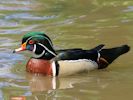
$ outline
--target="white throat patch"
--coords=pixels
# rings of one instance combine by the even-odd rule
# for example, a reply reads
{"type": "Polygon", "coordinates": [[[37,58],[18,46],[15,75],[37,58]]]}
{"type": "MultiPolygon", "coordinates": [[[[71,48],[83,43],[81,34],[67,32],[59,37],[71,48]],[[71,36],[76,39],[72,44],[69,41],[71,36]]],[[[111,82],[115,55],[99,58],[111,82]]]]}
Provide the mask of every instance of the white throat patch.
{"type": "Polygon", "coordinates": [[[57,55],[52,51],[47,48],[47,47],[40,43],[37,43],[50,53],[55,56],[57,55]]]}
{"type": "Polygon", "coordinates": [[[42,53],[40,54],[36,54],[35,52],[37,48],[35,43],[34,46],[34,48],[32,52],[33,52],[33,57],[38,58],[39,58],[43,56],[45,54],[46,50],[53,55],[56,56],[56,54],[47,48],[47,47],[40,43],[37,44],[41,46],[44,48],[44,49],[42,53]]]}
{"type": "Polygon", "coordinates": [[[44,51],[40,54],[35,54],[36,48],[36,44],[34,44],[33,55],[33,57],[38,58],[42,57],[45,53],[45,50],[42,50],[44,51]]]}

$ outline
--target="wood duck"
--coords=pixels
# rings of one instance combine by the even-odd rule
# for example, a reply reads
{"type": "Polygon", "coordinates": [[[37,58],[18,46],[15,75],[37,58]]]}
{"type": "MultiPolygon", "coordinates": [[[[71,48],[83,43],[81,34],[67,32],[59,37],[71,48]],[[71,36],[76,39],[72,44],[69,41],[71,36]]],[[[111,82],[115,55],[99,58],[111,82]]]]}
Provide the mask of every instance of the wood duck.
{"type": "Polygon", "coordinates": [[[82,72],[87,72],[96,69],[103,69],[107,67],[110,64],[118,57],[123,54],[127,53],[130,49],[131,48],[127,45],[123,45],[119,47],[111,48],[107,49],[103,49],[104,45],[102,44],[92,49],[88,50],[84,50],[80,48],[69,49],[59,50],[54,51],[53,45],[51,40],[45,33],[41,32],[29,32],[24,35],[22,39],[22,44],[20,48],[14,50],[14,54],[16,52],[27,50],[31,51],[33,53],[33,57],[30,58],[26,66],[26,69],[28,72],[42,74],[52,76],[63,76],[70,75],[82,72]]]}

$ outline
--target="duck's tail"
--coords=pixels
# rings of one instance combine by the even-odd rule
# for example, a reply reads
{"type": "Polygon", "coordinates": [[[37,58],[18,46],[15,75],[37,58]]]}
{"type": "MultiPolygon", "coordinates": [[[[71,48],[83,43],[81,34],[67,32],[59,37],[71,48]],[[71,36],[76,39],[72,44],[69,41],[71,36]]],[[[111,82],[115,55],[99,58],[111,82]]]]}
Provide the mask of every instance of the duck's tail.
{"type": "Polygon", "coordinates": [[[110,64],[117,58],[121,55],[127,53],[130,49],[131,48],[127,45],[121,45],[123,46],[108,49],[102,49],[100,52],[100,57],[98,63],[99,65],[99,69],[101,69],[105,68],[110,64]]]}

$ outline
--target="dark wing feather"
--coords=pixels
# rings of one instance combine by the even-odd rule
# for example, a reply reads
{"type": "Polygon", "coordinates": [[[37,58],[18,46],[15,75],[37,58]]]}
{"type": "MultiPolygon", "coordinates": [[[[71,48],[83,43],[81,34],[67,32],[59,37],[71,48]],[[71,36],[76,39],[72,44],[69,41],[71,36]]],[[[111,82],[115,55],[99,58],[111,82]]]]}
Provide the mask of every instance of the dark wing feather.
{"type": "Polygon", "coordinates": [[[63,50],[57,51],[58,53],[56,54],[58,54],[56,58],[58,60],[72,60],[85,59],[90,59],[94,61],[97,61],[98,54],[96,50],[89,50],[75,49],[68,49],[70,50],[66,49],[68,50],[63,50]]]}
{"type": "Polygon", "coordinates": [[[90,50],[92,50],[101,51],[105,45],[103,44],[101,44],[97,46],[90,50]]]}
{"type": "Polygon", "coordinates": [[[57,55],[58,54],[62,52],[71,51],[84,50],[81,48],[74,48],[72,49],[68,49],[56,50],[57,55]]]}
{"type": "Polygon", "coordinates": [[[102,44],[100,45],[99,45],[96,47],[92,49],[88,50],[84,50],[80,48],[71,49],[57,50],[56,53],[58,54],[56,58],[58,60],[71,60],[86,59],[90,59],[94,61],[97,61],[99,51],[103,48],[104,45],[102,44]]]}

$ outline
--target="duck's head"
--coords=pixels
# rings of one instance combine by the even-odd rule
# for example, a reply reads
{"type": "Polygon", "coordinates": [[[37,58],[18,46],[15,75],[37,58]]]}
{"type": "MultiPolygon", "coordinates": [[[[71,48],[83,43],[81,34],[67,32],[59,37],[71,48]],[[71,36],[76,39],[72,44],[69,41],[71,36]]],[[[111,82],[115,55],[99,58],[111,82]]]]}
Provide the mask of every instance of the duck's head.
{"type": "Polygon", "coordinates": [[[29,32],[31,33],[27,33],[23,36],[22,41],[22,43],[20,48],[14,50],[14,54],[16,52],[28,50],[33,52],[33,56],[34,58],[43,59],[49,60],[55,57],[56,55],[54,48],[53,50],[53,45],[50,39],[47,35],[42,32],[29,32]]]}

